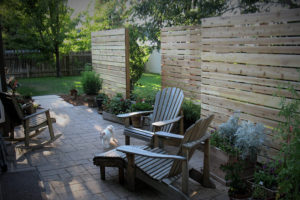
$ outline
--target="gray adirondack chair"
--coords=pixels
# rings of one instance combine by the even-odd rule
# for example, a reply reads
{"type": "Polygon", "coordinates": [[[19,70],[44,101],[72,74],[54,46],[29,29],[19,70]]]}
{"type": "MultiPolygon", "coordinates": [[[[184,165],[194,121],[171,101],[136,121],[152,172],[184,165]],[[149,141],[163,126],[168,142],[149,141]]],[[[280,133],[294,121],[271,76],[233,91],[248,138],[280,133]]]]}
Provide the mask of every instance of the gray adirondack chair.
{"type": "Polygon", "coordinates": [[[135,177],[145,182],[168,196],[174,196],[177,200],[179,196],[181,199],[189,199],[188,194],[189,187],[188,185],[189,171],[188,162],[196,149],[205,140],[204,155],[204,164],[203,175],[198,174],[193,178],[207,187],[215,187],[209,178],[209,141],[210,133],[205,133],[214,116],[212,115],[207,118],[198,120],[195,124],[188,128],[184,136],[181,135],[163,132],[155,132],[155,138],[167,138],[180,139],[181,141],[177,155],[169,155],[167,152],[160,148],[151,148],[147,146],[142,147],[134,146],[129,146],[127,145],[118,147],[117,150],[126,154],[125,162],[128,164],[125,166],[127,170],[127,183],[130,189],[134,191],[135,183],[135,177]],[[182,180],[182,191],[173,186],[172,183],[178,179],[181,174],[182,180]]]}
{"type": "Polygon", "coordinates": [[[30,138],[34,137],[41,133],[47,125],[49,129],[50,140],[34,146],[31,146],[31,148],[38,148],[55,140],[61,136],[61,133],[55,136],[53,130],[52,123],[55,122],[55,119],[50,117],[50,113],[49,109],[41,109],[34,113],[30,115],[24,115],[23,112],[14,95],[8,93],[0,92],[0,97],[5,109],[6,117],[6,122],[9,126],[10,132],[10,138],[6,138],[9,140],[16,141],[25,141],[25,147],[28,148],[29,146],[29,142],[30,138]],[[19,125],[23,125],[25,137],[17,138],[14,137],[14,128],[19,125]],[[33,135],[30,133],[34,131],[33,135]]]}
{"type": "Polygon", "coordinates": [[[183,134],[183,125],[182,116],[177,116],[180,114],[182,103],[183,103],[184,95],[182,90],[178,88],[166,88],[161,91],[157,92],[155,99],[155,102],[154,106],[153,111],[147,111],[135,112],[123,114],[119,114],[118,117],[125,119],[125,127],[124,131],[125,139],[125,144],[128,145],[130,144],[130,137],[138,138],[139,139],[150,142],[153,136],[153,132],[160,131],[169,132],[172,130],[174,123],[180,121],[180,133],[183,134]],[[152,113],[150,120],[150,126],[149,130],[143,130],[138,128],[134,128],[128,125],[130,124],[129,118],[135,116],[142,116],[147,115],[152,113]]]}

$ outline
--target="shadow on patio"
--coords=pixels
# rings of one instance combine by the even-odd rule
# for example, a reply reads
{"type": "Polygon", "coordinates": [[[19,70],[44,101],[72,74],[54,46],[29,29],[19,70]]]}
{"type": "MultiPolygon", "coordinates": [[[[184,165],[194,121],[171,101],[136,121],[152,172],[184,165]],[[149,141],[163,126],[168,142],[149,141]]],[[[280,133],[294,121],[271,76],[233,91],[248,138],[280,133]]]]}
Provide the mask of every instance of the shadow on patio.
{"type": "MultiPolygon", "coordinates": [[[[40,184],[44,190],[48,199],[165,199],[165,196],[151,188],[146,186],[134,193],[129,191],[123,186],[118,183],[118,172],[117,168],[107,168],[106,179],[105,181],[100,180],[100,171],[98,167],[94,165],[92,160],[95,154],[109,150],[103,148],[100,143],[99,132],[107,126],[111,124],[115,127],[116,135],[119,145],[124,145],[125,141],[123,134],[123,125],[118,124],[103,120],[96,110],[85,106],[73,106],[63,101],[60,97],[53,95],[45,96],[35,97],[35,101],[43,106],[42,107],[51,109],[51,117],[56,117],[56,123],[53,124],[55,134],[63,133],[63,135],[53,143],[37,150],[24,150],[17,147],[20,143],[8,145],[9,155],[9,173],[17,171],[32,170],[37,170],[41,180],[40,184]]],[[[224,187],[217,183],[217,189],[210,189],[204,188],[190,179],[190,192],[192,195],[192,199],[221,199],[228,198],[224,187]]],[[[202,152],[196,152],[190,164],[198,170],[202,165],[202,152]]],[[[41,135],[30,141],[32,143],[49,137],[48,130],[45,130],[41,135]]],[[[139,140],[132,139],[132,145],[142,145],[146,143],[139,140]]],[[[17,134],[21,134],[22,130],[16,130],[17,134]]]]}

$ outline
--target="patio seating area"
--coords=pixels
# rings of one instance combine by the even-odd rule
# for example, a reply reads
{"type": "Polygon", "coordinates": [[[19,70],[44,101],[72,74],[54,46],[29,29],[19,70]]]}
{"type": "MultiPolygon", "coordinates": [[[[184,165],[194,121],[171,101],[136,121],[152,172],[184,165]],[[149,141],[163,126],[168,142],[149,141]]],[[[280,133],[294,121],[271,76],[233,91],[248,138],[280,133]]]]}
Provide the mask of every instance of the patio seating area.
{"type": "MultiPolygon", "coordinates": [[[[94,154],[104,152],[109,150],[102,147],[99,137],[99,132],[111,124],[114,126],[116,133],[116,138],[119,143],[114,146],[125,145],[125,139],[123,133],[124,126],[119,124],[113,123],[102,119],[95,109],[84,106],[74,106],[63,101],[59,96],[53,95],[34,97],[36,103],[40,103],[43,108],[50,108],[51,117],[56,118],[56,123],[53,124],[54,134],[61,134],[63,135],[54,142],[37,150],[27,150],[16,147],[23,144],[19,143],[8,145],[8,173],[18,171],[31,170],[33,169],[37,171],[42,181],[40,184],[44,189],[48,199],[142,199],[166,199],[165,195],[146,185],[135,192],[131,192],[123,185],[119,185],[118,168],[106,168],[106,181],[100,179],[100,168],[93,164],[93,160],[94,154]]],[[[217,189],[211,189],[206,188],[189,178],[191,199],[227,199],[226,188],[219,183],[215,182],[217,189]]],[[[202,152],[196,151],[190,163],[192,167],[199,170],[202,165],[202,152]]],[[[39,140],[43,141],[49,134],[47,129],[38,137],[29,141],[33,143],[39,140]]],[[[144,145],[145,141],[137,140],[132,138],[131,145],[144,145]]],[[[17,133],[22,130],[16,130],[17,133]]]]}

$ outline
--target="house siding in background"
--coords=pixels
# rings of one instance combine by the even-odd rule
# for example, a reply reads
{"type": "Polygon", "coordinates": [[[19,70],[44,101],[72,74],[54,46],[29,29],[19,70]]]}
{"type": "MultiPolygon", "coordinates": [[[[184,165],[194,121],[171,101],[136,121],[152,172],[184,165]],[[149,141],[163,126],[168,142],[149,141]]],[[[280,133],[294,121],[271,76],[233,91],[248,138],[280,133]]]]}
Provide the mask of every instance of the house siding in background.
{"type": "Polygon", "coordinates": [[[161,74],[161,54],[159,50],[154,50],[150,56],[147,63],[146,63],[145,67],[145,71],[151,73],[161,74]]]}

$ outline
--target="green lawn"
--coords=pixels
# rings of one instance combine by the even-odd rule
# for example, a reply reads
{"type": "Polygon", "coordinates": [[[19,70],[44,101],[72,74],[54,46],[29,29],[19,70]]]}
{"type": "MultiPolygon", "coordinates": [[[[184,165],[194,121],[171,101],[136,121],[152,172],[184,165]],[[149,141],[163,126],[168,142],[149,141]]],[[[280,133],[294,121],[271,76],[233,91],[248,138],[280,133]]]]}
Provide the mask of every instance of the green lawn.
{"type": "Polygon", "coordinates": [[[139,97],[146,98],[154,98],[157,91],[161,89],[161,76],[157,74],[144,73],[142,77],[138,82],[136,85],[134,90],[133,93],[139,97]]]}
{"type": "Polygon", "coordinates": [[[82,93],[81,78],[80,76],[71,76],[69,77],[64,77],[58,78],[54,77],[32,78],[26,78],[18,79],[20,86],[17,90],[20,94],[25,95],[29,95],[36,96],[40,95],[59,94],[67,94],[74,84],[79,91],[79,93],[82,93]]]}
{"type": "MultiPolygon", "coordinates": [[[[36,96],[40,95],[57,94],[67,94],[74,84],[79,91],[79,94],[82,94],[83,92],[81,84],[81,76],[72,76],[70,77],[64,77],[58,78],[54,77],[34,78],[23,78],[18,79],[20,86],[17,91],[23,95],[29,95],[36,96]]],[[[154,74],[144,73],[142,77],[139,81],[137,86],[135,87],[134,94],[136,94],[140,97],[145,97],[154,96],[157,90],[159,90],[161,86],[161,79],[160,75],[154,74]]]]}

